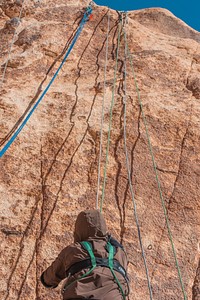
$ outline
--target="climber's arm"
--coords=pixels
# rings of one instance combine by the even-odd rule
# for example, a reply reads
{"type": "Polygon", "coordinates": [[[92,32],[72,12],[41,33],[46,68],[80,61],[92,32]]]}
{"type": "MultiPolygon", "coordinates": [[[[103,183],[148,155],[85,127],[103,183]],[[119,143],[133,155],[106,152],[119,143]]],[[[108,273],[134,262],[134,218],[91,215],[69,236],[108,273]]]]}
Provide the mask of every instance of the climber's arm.
{"type": "Polygon", "coordinates": [[[66,255],[68,251],[68,247],[64,249],[63,249],[56,259],[42,274],[40,278],[41,281],[43,285],[47,288],[56,288],[61,281],[66,277],[66,255]]]}

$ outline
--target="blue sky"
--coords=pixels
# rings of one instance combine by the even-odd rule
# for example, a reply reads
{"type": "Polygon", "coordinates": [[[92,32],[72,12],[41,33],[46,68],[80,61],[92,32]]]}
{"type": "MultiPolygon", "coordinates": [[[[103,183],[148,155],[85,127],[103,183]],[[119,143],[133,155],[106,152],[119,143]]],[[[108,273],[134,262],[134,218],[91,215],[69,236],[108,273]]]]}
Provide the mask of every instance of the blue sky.
{"type": "Polygon", "coordinates": [[[150,0],[106,0],[94,0],[95,3],[99,5],[104,5],[117,10],[133,10],[151,7],[160,7],[165,8],[169,10],[176,16],[181,19],[190,26],[195,29],[199,31],[200,31],[200,0],[189,0],[191,1],[185,0],[150,0]]]}

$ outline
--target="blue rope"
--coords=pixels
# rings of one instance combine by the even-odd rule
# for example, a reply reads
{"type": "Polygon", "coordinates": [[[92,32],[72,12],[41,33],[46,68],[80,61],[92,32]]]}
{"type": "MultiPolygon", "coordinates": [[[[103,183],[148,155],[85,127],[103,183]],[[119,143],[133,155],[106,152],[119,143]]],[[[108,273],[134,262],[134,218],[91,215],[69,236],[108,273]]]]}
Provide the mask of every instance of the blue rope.
{"type": "Polygon", "coordinates": [[[62,62],[47,86],[40,97],[31,110],[23,122],[14,134],[6,144],[0,152],[0,156],[1,158],[15,140],[23,128],[26,124],[37,107],[41,101],[48,91],[52,84],[56,78],[59,72],[63,66],[66,61],[76,42],[82,31],[84,26],[92,12],[92,8],[89,6],[86,10],[80,24],[78,29],[67,52],[64,57],[62,62]]]}

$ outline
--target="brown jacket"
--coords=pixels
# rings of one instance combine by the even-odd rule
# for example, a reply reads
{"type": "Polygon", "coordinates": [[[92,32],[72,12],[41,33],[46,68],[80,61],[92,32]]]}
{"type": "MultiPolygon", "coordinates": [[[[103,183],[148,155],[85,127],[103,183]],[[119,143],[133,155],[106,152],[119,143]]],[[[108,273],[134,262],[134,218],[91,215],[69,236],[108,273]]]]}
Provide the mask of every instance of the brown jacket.
{"type": "MultiPolygon", "coordinates": [[[[63,292],[63,299],[76,299],[121,300],[122,298],[118,285],[114,280],[113,276],[109,268],[100,266],[96,267],[90,275],[75,282],[73,281],[79,278],[90,269],[82,270],[66,279],[66,271],[74,264],[84,260],[89,257],[88,252],[83,248],[79,242],[84,241],[88,241],[92,244],[95,257],[107,258],[108,254],[105,248],[108,238],[105,220],[102,215],[98,210],[88,210],[83,212],[78,215],[75,226],[74,239],[74,243],[63,249],[56,259],[47,270],[42,273],[41,280],[46,287],[56,287],[64,278],[65,280],[64,287],[71,283],[73,283],[63,292]]],[[[126,271],[127,268],[127,257],[124,251],[121,247],[116,247],[116,254],[114,258],[121,264],[126,271]]],[[[115,273],[122,286],[124,291],[127,291],[127,285],[123,276],[120,273],[116,272],[115,273]]]]}

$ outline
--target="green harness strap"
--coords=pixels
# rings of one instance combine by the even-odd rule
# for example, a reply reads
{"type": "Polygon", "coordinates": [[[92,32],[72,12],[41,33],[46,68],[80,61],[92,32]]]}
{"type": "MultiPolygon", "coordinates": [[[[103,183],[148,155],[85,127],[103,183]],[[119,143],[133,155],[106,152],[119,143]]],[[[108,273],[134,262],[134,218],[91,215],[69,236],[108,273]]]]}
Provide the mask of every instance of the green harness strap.
{"type": "Polygon", "coordinates": [[[92,272],[95,267],[96,269],[96,258],[95,258],[91,244],[88,242],[84,241],[80,243],[83,247],[86,251],[87,250],[90,256],[91,261],[92,265],[92,267],[90,271],[89,271],[90,273],[92,269],[92,272]]]}
{"type": "Polygon", "coordinates": [[[88,251],[89,254],[91,259],[92,267],[89,271],[84,274],[83,275],[72,282],[64,286],[62,293],[63,292],[64,294],[65,290],[66,290],[72,285],[76,282],[80,281],[82,279],[91,274],[96,267],[96,258],[95,258],[91,244],[88,242],[83,241],[85,242],[80,242],[80,243],[86,251],[88,251]]]}
{"type": "MultiPolygon", "coordinates": [[[[67,289],[73,284],[78,281],[79,281],[87,276],[91,274],[96,267],[97,266],[96,259],[96,258],[93,252],[93,249],[90,242],[84,241],[82,242],[79,243],[83,246],[83,247],[89,254],[91,261],[92,267],[89,271],[84,274],[79,278],[64,287],[63,292],[67,289]]],[[[113,276],[119,288],[123,298],[123,300],[126,300],[126,296],[124,291],[123,290],[122,286],[119,281],[114,271],[113,265],[114,255],[114,247],[109,241],[106,246],[109,255],[108,258],[109,269],[110,269],[113,276]]]]}
{"type": "MultiPolygon", "coordinates": [[[[126,300],[126,297],[122,287],[114,271],[113,265],[114,255],[114,248],[113,246],[109,241],[106,246],[106,247],[108,250],[109,255],[108,257],[109,269],[110,269],[113,276],[119,288],[123,298],[123,300],[126,300]]],[[[89,242],[83,241],[85,242],[81,242],[81,243],[85,250],[87,250],[90,256],[91,261],[92,265],[92,269],[89,272],[89,274],[93,271],[96,266],[96,258],[95,258],[91,244],[89,242]]],[[[85,275],[84,273],[84,277],[86,276],[87,272],[85,275]]]]}
{"type": "Polygon", "coordinates": [[[114,253],[114,249],[113,245],[109,242],[108,241],[107,246],[109,253],[108,261],[109,263],[109,267],[116,282],[121,292],[123,299],[125,300],[126,298],[125,294],[121,285],[114,271],[113,266],[114,253]]]}

